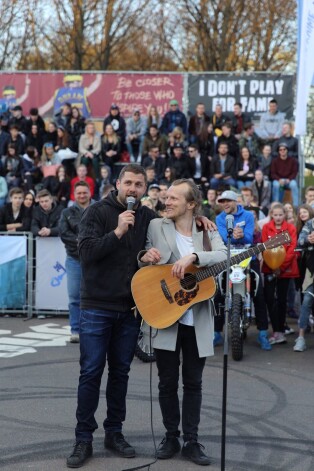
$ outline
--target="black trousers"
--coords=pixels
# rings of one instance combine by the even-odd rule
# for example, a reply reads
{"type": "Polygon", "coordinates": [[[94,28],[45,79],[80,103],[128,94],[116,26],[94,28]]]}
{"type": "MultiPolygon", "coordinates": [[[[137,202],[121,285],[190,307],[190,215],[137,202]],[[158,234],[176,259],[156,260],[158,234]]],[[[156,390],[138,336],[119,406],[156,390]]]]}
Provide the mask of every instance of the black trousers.
{"type": "Polygon", "coordinates": [[[287,297],[290,279],[288,278],[278,278],[274,277],[273,279],[269,280],[265,274],[264,289],[265,298],[272,326],[274,332],[280,332],[284,333],[285,329],[284,327],[286,320],[287,301],[287,297]]]}
{"type": "Polygon", "coordinates": [[[179,426],[180,422],[180,409],[178,393],[180,358],[180,354],[182,351],[182,373],[183,391],[182,414],[182,421],[183,439],[186,441],[193,439],[197,440],[202,398],[202,375],[206,358],[199,358],[194,327],[179,324],[177,342],[175,351],[156,349],[155,350],[159,379],[159,401],[164,425],[167,431],[166,436],[180,436],[179,426]]]}

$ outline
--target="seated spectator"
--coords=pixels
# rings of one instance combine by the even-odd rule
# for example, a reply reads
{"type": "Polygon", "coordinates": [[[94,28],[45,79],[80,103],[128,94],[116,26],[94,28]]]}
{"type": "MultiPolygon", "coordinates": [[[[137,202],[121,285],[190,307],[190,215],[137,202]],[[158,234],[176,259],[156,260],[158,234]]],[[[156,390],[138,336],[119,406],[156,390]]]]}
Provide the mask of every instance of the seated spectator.
{"type": "Polygon", "coordinates": [[[70,149],[70,136],[66,128],[62,125],[60,123],[57,127],[57,143],[55,147],[55,152],[59,157],[62,163],[65,167],[68,177],[71,178],[75,175],[75,160],[77,157],[77,153],[70,149]]]}
{"type": "Polygon", "coordinates": [[[282,126],[284,121],[284,113],[281,113],[278,109],[278,104],[276,100],[272,99],[269,103],[269,110],[261,114],[260,122],[259,126],[257,130],[259,137],[263,139],[265,143],[272,145],[281,135],[282,126]]]}
{"type": "Polygon", "coordinates": [[[12,124],[9,129],[10,135],[9,144],[14,144],[15,147],[18,155],[23,155],[24,151],[24,141],[20,133],[18,125],[12,124]]]}
{"type": "Polygon", "coordinates": [[[146,168],[152,166],[154,167],[157,181],[161,180],[163,177],[164,172],[166,167],[166,159],[160,156],[159,153],[159,149],[157,145],[153,144],[152,144],[149,150],[149,155],[143,159],[143,167],[146,168]]]}
{"type": "Polygon", "coordinates": [[[130,156],[130,161],[135,162],[139,161],[140,163],[143,153],[143,142],[146,130],[146,123],[145,119],[141,115],[139,110],[135,109],[132,116],[127,120],[126,127],[126,144],[128,152],[130,156]]]}
{"type": "Polygon", "coordinates": [[[173,130],[169,135],[167,152],[168,156],[173,156],[174,154],[174,148],[177,144],[181,144],[180,145],[185,152],[187,146],[187,142],[184,133],[180,127],[177,127],[173,129],[173,130]]]}
{"type": "Polygon", "coordinates": [[[313,207],[314,207],[314,186],[309,186],[305,188],[305,203],[313,207]]]}
{"type": "MultiPolygon", "coordinates": [[[[7,149],[8,145],[10,142],[10,134],[4,131],[2,126],[1,123],[1,119],[0,122],[0,163],[1,161],[1,157],[7,154],[7,149]]],[[[0,165],[0,169],[1,171],[1,167],[0,165]]]]}
{"type": "Polygon", "coordinates": [[[250,123],[250,119],[246,114],[242,112],[242,103],[238,102],[234,104],[234,110],[233,114],[231,118],[232,132],[238,141],[241,137],[244,130],[244,125],[250,123]]]}
{"type": "Polygon", "coordinates": [[[298,139],[292,136],[292,124],[288,122],[285,122],[282,126],[282,133],[278,140],[275,141],[272,147],[272,151],[273,157],[278,157],[278,149],[281,143],[285,143],[287,145],[288,151],[288,157],[294,157],[298,160],[298,139]]]}
{"type": "Polygon", "coordinates": [[[159,196],[159,201],[164,205],[165,205],[167,196],[167,191],[170,186],[170,184],[164,180],[161,180],[159,183],[159,189],[160,187],[159,196]]]}
{"type": "Polygon", "coordinates": [[[44,189],[38,192],[37,198],[39,205],[33,209],[33,214],[31,226],[31,231],[35,237],[55,237],[59,236],[58,225],[61,213],[64,208],[64,206],[59,205],[53,201],[53,198],[49,191],[44,189]]]}
{"type": "Polygon", "coordinates": [[[67,207],[70,197],[70,181],[66,173],[66,168],[62,164],[57,171],[56,176],[51,176],[43,179],[42,183],[43,189],[47,189],[57,203],[63,206],[63,208],[67,207]]]}
{"type": "Polygon", "coordinates": [[[229,155],[228,150],[228,146],[226,142],[221,142],[218,147],[218,153],[211,162],[211,170],[210,187],[217,190],[219,186],[224,185],[224,186],[229,185],[236,186],[235,177],[235,159],[229,155]]]}
{"type": "Polygon", "coordinates": [[[262,152],[260,156],[258,158],[258,165],[259,169],[263,172],[265,178],[270,179],[271,168],[271,164],[273,159],[271,150],[271,146],[269,144],[265,144],[262,148],[262,152]]]}
{"type": "Polygon", "coordinates": [[[110,184],[111,184],[111,172],[110,167],[106,166],[107,165],[102,165],[100,168],[100,180],[99,185],[98,198],[99,200],[102,199],[103,191],[104,187],[110,184]]]}
{"type": "Polygon", "coordinates": [[[196,107],[195,114],[191,116],[188,127],[189,141],[191,144],[194,143],[198,143],[201,132],[204,127],[207,128],[207,126],[210,120],[209,116],[205,114],[205,105],[202,103],[198,103],[196,107]]]}
{"type": "Polygon", "coordinates": [[[103,128],[104,135],[106,135],[107,131],[106,132],[107,126],[108,125],[110,125],[116,136],[119,138],[120,145],[121,149],[125,142],[126,128],[126,124],[124,118],[121,116],[119,108],[116,104],[112,104],[109,111],[109,115],[104,119],[103,128]]]}
{"type": "Polygon", "coordinates": [[[215,147],[213,127],[212,123],[206,123],[202,128],[198,137],[197,142],[199,149],[201,155],[203,160],[208,160],[208,164],[210,167],[210,163],[212,159],[215,154],[215,147]]]}
{"type": "Polygon", "coordinates": [[[197,144],[190,144],[188,147],[188,156],[190,160],[192,176],[195,183],[203,185],[208,184],[208,180],[210,176],[210,169],[209,160],[205,157],[204,159],[200,153],[197,144]]]}
{"type": "Polygon", "coordinates": [[[71,201],[75,201],[74,193],[75,185],[78,181],[86,181],[88,184],[90,188],[91,194],[91,198],[93,198],[95,193],[95,184],[94,179],[88,176],[87,175],[87,168],[84,164],[80,164],[77,168],[76,170],[77,176],[72,179],[70,183],[70,197],[71,201]]]}
{"type": "Polygon", "coordinates": [[[152,198],[149,197],[149,196],[145,196],[141,198],[141,204],[142,206],[146,206],[153,210],[155,210],[154,207],[154,203],[152,199],[152,198]]]}
{"type": "Polygon", "coordinates": [[[267,216],[271,200],[271,182],[265,179],[262,170],[255,170],[255,178],[252,183],[251,186],[253,197],[257,204],[260,210],[267,216]]]}
{"type": "Polygon", "coordinates": [[[35,125],[37,126],[39,134],[44,135],[45,133],[45,123],[42,117],[39,115],[38,108],[31,108],[30,111],[30,116],[26,123],[26,135],[30,134],[32,126],[35,125]]]}
{"type": "Polygon", "coordinates": [[[16,146],[13,144],[8,144],[8,151],[7,155],[3,159],[3,172],[9,189],[20,186],[22,181],[22,172],[23,164],[22,159],[17,153],[16,146]]]}
{"type": "Polygon", "coordinates": [[[156,126],[158,130],[160,130],[162,125],[162,119],[158,112],[157,107],[153,105],[151,106],[150,106],[148,110],[147,121],[147,132],[151,126],[154,125],[156,126]]]}
{"type": "MultiPolygon", "coordinates": [[[[239,204],[243,204],[244,206],[251,207],[258,207],[257,202],[254,198],[254,196],[253,191],[251,187],[242,187],[241,190],[241,196],[243,201],[239,204]]],[[[261,220],[265,218],[265,215],[263,211],[259,208],[258,209],[258,220],[261,220]]]]}
{"type": "Polygon", "coordinates": [[[206,217],[210,216],[209,219],[215,222],[216,215],[218,215],[221,211],[222,213],[222,206],[218,204],[216,200],[218,195],[216,190],[210,187],[207,191],[207,197],[208,198],[203,201],[203,212],[206,217]],[[214,212],[214,217],[213,215],[214,212]]]}
{"type": "Polygon", "coordinates": [[[222,125],[229,121],[230,121],[228,117],[228,116],[223,113],[222,106],[220,103],[215,106],[215,110],[211,118],[210,117],[210,122],[212,123],[215,135],[219,138],[222,134],[222,125]]]}
{"type": "Polygon", "coordinates": [[[185,154],[182,144],[181,145],[179,142],[174,145],[173,152],[173,156],[169,157],[167,164],[170,167],[174,168],[176,175],[177,179],[186,178],[192,178],[194,172],[193,163],[185,154]]]}
{"type": "Polygon", "coordinates": [[[163,206],[159,199],[160,189],[159,185],[157,183],[153,183],[148,186],[147,196],[152,200],[153,204],[153,208],[156,212],[163,206]]]}
{"type": "Polygon", "coordinates": [[[57,132],[57,125],[52,120],[48,125],[48,129],[44,136],[44,143],[48,143],[46,142],[52,143],[54,148],[57,144],[58,135],[57,132]]]}
{"type": "Polygon", "coordinates": [[[42,173],[40,169],[40,160],[38,152],[36,148],[32,146],[28,146],[25,153],[22,158],[23,167],[22,170],[23,187],[25,191],[33,190],[36,184],[40,183],[42,179],[42,173]]]}
{"type": "Polygon", "coordinates": [[[154,166],[149,166],[151,167],[146,167],[145,171],[147,180],[147,187],[149,187],[149,185],[155,183],[153,184],[158,184],[156,177],[155,170],[154,166]]]}
{"type": "Polygon", "coordinates": [[[27,130],[27,120],[25,116],[23,114],[23,110],[22,106],[18,105],[16,105],[12,110],[12,115],[8,122],[9,128],[10,130],[12,126],[16,126],[19,132],[21,132],[25,137],[27,130]]]}
{"type": "Polygon", "coordinates": [[[86,122],[85,133],[81,135],[79,142],[79,147],[78,162],[85,165],[88,168],[92,167],[94,172],[95,177],[99,175],[99,171],[101,148],[101,140],[99,135],[97,134],[94,122],[90,120],[86,122]]]}
{"type": "Polygon", "coordinates": [[[167,147],[167,140],[165,136],[161,134],[160,133],[158,128],[156,124],[152,124],[149,128],[148,134],[144,137],[143,144],[143,150],[142,154],[143,156],[143,160],[144,162],[144,158],[148,155],[149,151],[153,145],[158,147],[160,156],[163,157],[167,156],[166,155],[167,147]]]}
{"type": "Polygon", "coordinates": [[[260,147],[261,141],[259,137],[255,132],[255,128],[253,123],[245,123],[241,137],[239,139],[239,149],[246,147],[248,148],[251,154],[254,158],[258,158],[258,157],[260,153],[260,147]]]}
{"type": "Polygon", "coordinates": [[[4,206],[7,200],[8,192],[8,188],[6,180],[4,177],[0,175],[0,208],[4,206]]]}
{"type": "Polygon", "coordinates": [[[114,163],[119,161],[121,157],[121,150],[122,150],[120,137],[118,135],[114,130],[113,126],[110,124],[106,124],[105,131],[101,138],[102,152],[101,150],[102,156],[102,160],[104,164],[110,167],[113,173],[113,169],[114,163]]]}
{"type": "Polygon", "coordinates": [[[24,205],[26,208],[30,208],[32,211],[32,209],[35,205],[35,196],[33,191],[31,190],[27,192],[26,192],[24,196],[24,205]]]}
{"type": "Polygon", "coordinates": [[[30,209],[23,204],[24,196],[23,190],[20,188],[12,188],[9,193],[10,202],[3,206],[0,210],[0,231],[7,231],[11,232],[22,231],[29,231],[31,226],[31,213],[30,209]]]}
{"type": "Polygon", "coordinates": [[[54,120],[57,126],[61,125],[62,126],[66,129],[69,125],[69,124],[71,117],[72,107],[70,103],[64,103],[62,106],[61,110],[55,115],[54,120]]]}
{"type": "Polygon", "coordinates": [[[61,160],[57,153],[54,152],[54,148],[52,143],[45,143],[43,147],[43,149],[41,157],[41,171],[43,175],[44,179],[45,178],[49,176],[56,176],[57,170],[58,168],[61,164],[61,160]]]}
{"type": "Polygon", "coordinates": [[[170,186],[171,184],[171,183],[177,179],[176,174],[175,168],[167,166],[165,169],[163,177],[163,181],[164,179],[170,186]]]}
{"type": "Polygon", "coordinates": [[[66,130],[68,131],[70,139],[69,140],[69,148],[74,152],[78,153],[79,149],[79,143],[81,135],[85,132],[85,117],[81,113],[78,107],[73,106],[71,111],[71,115],[66,130]]]}
{"type": "Polygon", "coordinates": [[[296,179],[298,171],[298,164],[297,159],[292,157],[288,157],[288,148],[285,143],[281,143],[278,149],[279,153],[279,157],[275,158],[272,162],[271,167],[271,171],[272,187],[273,195],[272,197],[273,201],[277,201],[282,202],[285,189],[290,189],[292,194],[293,207],[298,207],[298,194],[299,196],[298,185],[296,179]]]}
{"type": "Polygon", "coordinates": [[[248,147],[243,147],[240,151],[240,156],[237,162],[237,177],[236,175],[238,189],[240,189],[245,186],[250,186],[254,179],[254,173],[257,167],[257,163],[254,157],[250,154],[248,147]]]}
{"type": "Polygon", "coordinates": [[[218,148],[221,142],[225,142],[228,146],[228,154],[233,157],[236,161],[239,155],[239,145],[237,140],[233,134],[232,133],[232,127],[230,122],[229,122],[222,124],[222,133],[220,137],[218,137],[216,148],[218,152],[218,148]]]}
{"type": "Polygon", "coordinates": [[[168,136],[175,130],[173,129],[180,127],[184,135],[188,134],[187,133],[187,121],[185,116],[183,112],[179,108],[179,104],[177,100],[173,98],[169,103],[170,110],[165,113],[162,123],[162,133],[168,136]]]}
{"type": "Polygon", "coordinates": [[[38,128],[37,124],[32,124],[30,132],[26,135],[25,144],[25,148],[30,147],[34,147],[36,148],[39,155],[41,155],[42,150],[44,142],[43,134],[38,128]]]}

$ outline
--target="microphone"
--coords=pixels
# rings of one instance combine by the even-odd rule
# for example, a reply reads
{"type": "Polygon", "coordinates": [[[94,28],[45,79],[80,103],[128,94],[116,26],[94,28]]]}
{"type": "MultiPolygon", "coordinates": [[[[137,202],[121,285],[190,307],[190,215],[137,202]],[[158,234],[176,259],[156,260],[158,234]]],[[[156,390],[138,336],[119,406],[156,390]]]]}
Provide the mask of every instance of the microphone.
{"type": "Polygon", "coordinates": [[[133,208],[136,202],[136,200],[133,196],[129,196],[126,198],[127,210],[133,210],[133,208]]]}
{"type": "Polygon", "coordinates": [[[234,218],[234,216],[230,214],[229,213],[226,217],[226,221],[227,233],[230,234],[233,232],[234,218]]]}

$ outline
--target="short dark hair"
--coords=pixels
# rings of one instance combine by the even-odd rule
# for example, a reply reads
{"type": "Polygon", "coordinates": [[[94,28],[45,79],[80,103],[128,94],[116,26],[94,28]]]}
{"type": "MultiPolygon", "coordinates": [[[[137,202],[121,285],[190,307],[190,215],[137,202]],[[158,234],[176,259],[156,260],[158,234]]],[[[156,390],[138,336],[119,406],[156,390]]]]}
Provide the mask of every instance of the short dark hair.
{"type": "Polygon", "coordinates": [[[36,107],[30,109],[30,115],[34,116],[38,116],[39,112],[38,113],[38,108],[34,108],[36,107]]]}
{"type": "Polygon", "coordinates": [[[236,105],[239,106],[242,110],[242,103],[241,102],[237,102],[233,105],[236,106],[236,105]]]}
{"type": "Polygon", "coordinates": [[[198,151],[199,149],[198,145],[194,143],[191,144],[187,147],[190,148],[191,148],[198,151]]]}
{"type": "Polygon", "coordinates": [[[153,125],[152,123],[149,127],[149,129],[153,128],[157,130],[158,130],[158,126],[157,125],[153,123],[153,125]]]}
{"type": "Polygon", "coordinates": [[[89,184],[85,181],[79,181],[77,182],[76,182],[74,186],[74,191],[77,187],[81,186],[86,187],[90,190],[90,188],[89,184]]]}
{"type": "Polygon", "coordinates": [[[243,127],[244,131],[246,131],[252,128],[253,126],[254,128],[254,124],[250,122],[246,122],[248,123],[245,123],[243,127]]]}
{"type": "Polygon", "coordinates": [[[141,165],[131,163],[126,165],[121,169],[118,179],[119,180],[121,181],[126,172],[130,172],[137,175],[143,175],[145,180],[145,183],[147,183],[147,178],[145,170],[141,165]]]}
{"type": "Polygon", "coordinates": [[[276,103],[274,104],[278,105],[278,103],[276,99],[272,99],[268,102],[271,103],[276,103]]]}

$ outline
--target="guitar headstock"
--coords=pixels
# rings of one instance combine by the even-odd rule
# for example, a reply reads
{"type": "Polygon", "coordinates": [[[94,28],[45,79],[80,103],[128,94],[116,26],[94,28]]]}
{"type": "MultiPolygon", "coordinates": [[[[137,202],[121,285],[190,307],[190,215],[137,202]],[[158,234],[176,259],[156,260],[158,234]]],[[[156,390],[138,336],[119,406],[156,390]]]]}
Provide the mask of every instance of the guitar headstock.
{"type": "Polygon", "coordinates": [[[291,242],[291,238],[288,232],[289,231],[285,231],[281,233],[264,242],[265,245],[267,249],[270,249],[275,248],[281,245],[287,244],[287,243],[291,242]]]}

